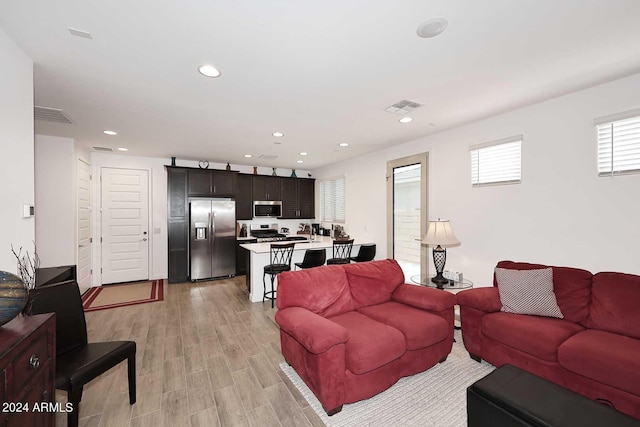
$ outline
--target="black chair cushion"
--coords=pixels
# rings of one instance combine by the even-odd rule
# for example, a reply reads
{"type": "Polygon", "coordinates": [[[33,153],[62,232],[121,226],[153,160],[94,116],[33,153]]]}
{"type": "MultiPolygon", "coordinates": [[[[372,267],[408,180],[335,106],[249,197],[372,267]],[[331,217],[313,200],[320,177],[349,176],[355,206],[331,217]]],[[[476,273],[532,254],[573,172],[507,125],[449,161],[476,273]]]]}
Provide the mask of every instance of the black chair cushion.
{"type": "Polygon", "coordinates": [[[115,341],[111,342],[88,343],[82,349],[73,351],[57,356],[56,363],[56,388],[66,390],[70,389],[71,384],[80,385],[85,384],[131,356],[135,357],[136,349],[136,343],[133,341],[115,341]]]}
{"type": "Polygon", "coordinates": [[[327,265],[345,264],[349,264],[350,263],[350,259],[342,258],[332,258],[327,260],[327,265]]]}
{"type": "Polygon", "coordinates": [[[286,271],[290,271],[291,269],[290,265],[284,264],[271,264],[264,266],[264,273],[271,274],[277,274],[286,271]]]}

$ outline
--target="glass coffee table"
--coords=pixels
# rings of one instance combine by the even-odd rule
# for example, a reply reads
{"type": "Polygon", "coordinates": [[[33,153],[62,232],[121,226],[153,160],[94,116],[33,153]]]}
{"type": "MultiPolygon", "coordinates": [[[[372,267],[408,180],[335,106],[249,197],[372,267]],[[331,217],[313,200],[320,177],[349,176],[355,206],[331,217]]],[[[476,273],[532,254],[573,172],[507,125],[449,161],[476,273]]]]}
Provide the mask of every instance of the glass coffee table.
{"type": "Polygon", "coordinates": [[[450,291],[457,291],[474,287],[473,286],[473,282],[467,279],[460,281],[449,280],[449,283],[444,284],[442,288],[438,288],[436,284],[431,281],[432,275],[428,276],[416,275],[410,278],[413,283],[423,286],[450,291]]]}

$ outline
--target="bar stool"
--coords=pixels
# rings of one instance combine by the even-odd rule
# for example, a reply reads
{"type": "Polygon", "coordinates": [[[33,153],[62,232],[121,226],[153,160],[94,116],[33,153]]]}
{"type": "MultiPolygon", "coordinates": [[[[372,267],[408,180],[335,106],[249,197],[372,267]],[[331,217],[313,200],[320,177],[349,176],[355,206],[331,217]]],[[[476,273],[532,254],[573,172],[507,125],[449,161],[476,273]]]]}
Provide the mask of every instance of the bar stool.
{"type": "Polygon", "coordinates": [[[291,260],[295,242],[291,243],[283,244],[270,244],[270,264],[264,266],[263,279],[263,288],[264,286],[263,301],[270,298],[272,308],[274,308],[274,301],[276,298],[276,290],[274,290],[274,280],[277,275],[282,272],[291,270],[291,260]],[[266,288],[265,278],[268,273],[271,277],[271,291],[267,291],[266,288]]]}
{"type": "Polygon", "coordinates": [[[316,267],[324,265],[326,258],[326,251],[323,247],[322,249],[306,249],[304,256],[303,261],[299,263],[295,263],[295,266],[301,269],[304,269],[316,267]]]}
{"type": "Polygon", "coordinates": [[[376,252],[376,244],[368,244],[364,245],[361,245],[358,253],[356,257],[350,257],[350,260],[354,262],[365,262],[373,260],[375,256],[376,252]]]}
{"type": "Polygon", "coordinates": [[[333,241],[333,257],[327,260],[327,265],[340,264],[349,264],[351,252],[354,240],[353,239],[345,240],[337,240],[337,239],[333,241]]]}

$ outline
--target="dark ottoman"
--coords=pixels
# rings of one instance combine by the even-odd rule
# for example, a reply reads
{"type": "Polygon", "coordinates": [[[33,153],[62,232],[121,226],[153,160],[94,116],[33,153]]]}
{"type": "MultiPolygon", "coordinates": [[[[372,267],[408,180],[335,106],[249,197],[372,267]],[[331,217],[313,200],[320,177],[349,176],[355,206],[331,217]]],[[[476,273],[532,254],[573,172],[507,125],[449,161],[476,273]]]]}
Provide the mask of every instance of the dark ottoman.
{"type": "Polygon", "coordinates": [[[467,404],[468,426],[473,427],[547,426],[560,427],[583,427],[594,426],[639,427],[640,422],[607,406],[595,402],[585,397],[511,365],[504,365],[467,388],[467,404]]]}

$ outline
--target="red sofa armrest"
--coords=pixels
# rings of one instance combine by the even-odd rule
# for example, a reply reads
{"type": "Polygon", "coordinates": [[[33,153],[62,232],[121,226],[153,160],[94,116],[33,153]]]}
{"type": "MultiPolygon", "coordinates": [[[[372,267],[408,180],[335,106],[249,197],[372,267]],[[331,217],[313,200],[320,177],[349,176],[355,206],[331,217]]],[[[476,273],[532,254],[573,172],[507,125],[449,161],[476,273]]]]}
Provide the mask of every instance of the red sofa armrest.
{"type": "Polygon", "coordinates": [[[498,289],[497,287],[482,287],[462,291],[456,294],[457,304],[461,306],[470,307],[487,313],[500,311],[502,307],[498,289]]]}
{"type": "Polygon", "coordinates": [[[276,322],[281,328],[295,339],[310,352],[316,354],[324,353],[332,347],[347,342],[348,338],[348,333],[345,328],[333,322],[306,309],[299,307],[289,307],[277,311],[275,317],[276,322]]]}
{"type": "Polygon", "coordinates": [[[406,284],[402,284],[396,288],[392,295],[392,300],[417,308],[434,312],[441,312],[451,308],[455,305],[456,299],[454,295],[448,292],[422,286],[406,284]]]}

